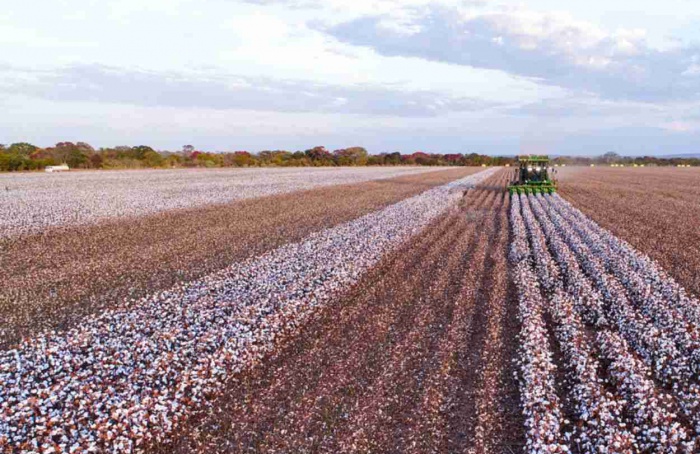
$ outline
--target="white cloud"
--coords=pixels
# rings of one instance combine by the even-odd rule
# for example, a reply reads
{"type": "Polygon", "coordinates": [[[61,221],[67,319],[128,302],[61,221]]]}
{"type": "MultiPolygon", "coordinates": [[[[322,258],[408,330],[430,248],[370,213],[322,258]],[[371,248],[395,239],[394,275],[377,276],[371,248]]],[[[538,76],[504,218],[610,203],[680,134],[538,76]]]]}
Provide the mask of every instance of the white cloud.
{"type": "Polygon", "coordinates": [[[494,10],[473,11],[439,6],[422,10],[422,14],[415,17],[408,32],[397,33],[394,26],[388,27],[393,15],[369,15],[326,27],[326,31],[342,42],[368,47],[385,56],[410,56],[432,61],[446,62],[472,68],[494,69],[571,90],[595,93],[610,99],[629,99],[648,101],[697,97],[700,93],[700,85],[681,77],[688,66],[700,53],[695,46],[660,50],[653,47],[646,41],[646,31],[638,29],[620,29],[610,32],[590,23],[577,20],[566,12],[540,12],[519,8],[501,8],[494,10]]]}
{"type": "Polygon", "coordinates": [[[52,70],[36,70],[14,67],[8,67],[0,73],[0,90],[58,101],[85,101],[149,106],[290,112],[319,112],[407,117],[427,117],[451,112],[480,111],[490,108],[493,104],[472,98],[451,96],[432,91],[403,90],[399,88],[365,84],[342,86],[276,78],[249,77],[211,72],[161,72],[125,70],[118,68],[93,65],[76,65],[52,70]]]}

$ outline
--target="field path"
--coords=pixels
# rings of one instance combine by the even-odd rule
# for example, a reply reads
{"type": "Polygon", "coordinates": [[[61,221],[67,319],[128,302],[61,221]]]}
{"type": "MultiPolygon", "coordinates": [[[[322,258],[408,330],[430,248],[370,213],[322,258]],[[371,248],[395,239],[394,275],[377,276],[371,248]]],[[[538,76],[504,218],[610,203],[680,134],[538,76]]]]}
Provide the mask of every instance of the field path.
{"type": "Polygon", "coordinates": [[[375,267],[347,296],[328,305],[259,367],[234,378],[208,412],[195,418],[172,444],[155,447],[154,452],[519,452],[522,436],[516,383],[510,371],[515,348],[514,302],[506,261],[508,237],[508,198],[502,189],[507,177],[503,171],[482,186],[469,191],[460,204],[375,267]]]}

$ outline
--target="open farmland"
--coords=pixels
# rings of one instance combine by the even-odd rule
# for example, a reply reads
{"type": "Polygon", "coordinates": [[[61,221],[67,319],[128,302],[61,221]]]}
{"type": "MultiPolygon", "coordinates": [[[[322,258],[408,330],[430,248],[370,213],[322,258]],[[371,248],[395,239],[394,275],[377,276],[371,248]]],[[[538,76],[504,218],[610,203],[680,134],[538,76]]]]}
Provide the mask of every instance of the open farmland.
{"type": "MultiPolygon", "coordinates": [[[[46,228],[39,232],[0,239],[0,279],[4,284],[0,290],[0,345],[11,345],[22,337],[50,328],[67,329],[84,316],[109,307],[122,300],[139,298],[153,292],[166,289],[179,282],[192,280],[225,267],[233,262],[257,255],[286,243],[300,240],[313,232],[350,220],[435,186],[475,172],[476,168],[411,173],[404,176],[359,183],[330,186],[332,174],[327,172],[328,180],[323,188],[158,213],[134,218],[103,220],[96,224],[46,228]]],[[[135,172],[139,179],[150,172],[135,172]]],[[[380,173],[370,172],[373,178],[380,173]]],[[[60,175],[67,180],[72,176],[60,175]]],[[[192,177],[186,172],[185,179],[192,177]]]]}
{"type": "Polygon", "coordinates": [[[12,282],[24,279],[3,294],[2,316],[8,321],[0,363],[0,447],[9,452],[238,452],[693,453],[700,449],[700,302],[671,276],[675,274],[585,215],[569,188],[585,181],[586,170],[566,176],[563,195],[509,196],[505,190],[511,171],[482,168],[445,170],[287,193],[94,222],[49,227],[5,238],[2,251],[12,282]],[[86,240],[84,259],[77,252],[86,240]]]}
{"type": "Polygon", "coordinates": [[[700,296],[700,168],[568,168],[560,170],[561,194],[598,223],[658,262],[688,290],[700,296]]]}
{"type": "Polygon", "coordinates": [[[160,441],[173,432],[175,425],[220,389],[230,375],[258,361],[273,348],[275,341],[301,324],[317,307],[322,306],[352,285],[387,253],[415,234],[455,204],[463,196],[459,185],[476,184],[494,171],[486,171],[425,192],[352,221],[313,234],[301,242],[286,245],[257,257],[237,263],[203,278],[84,320],[75,328],[63,334],[46,333],[4,354],[0,360],[0,377],[5,385],[0,391],[0,400],[4,416],[0,431],[15,446],[28,448],[34,443],[50,446],[55,437],[78,449],[104,449],[108,446],[118,451],[129,451],[146,443],[160,441]]]}
{"type": "Polygon", "coordinates": [[[510,367],[516,348],[515,298],[507,276],[508,198],[503,191],[506,175],[502,172],[460,200],[459,204],[431,223],[427,228],[378,264],[349,293],[331,303],[281,349],[265,367],[256,369],[233,380],[208,412],[182,437],[156,451],[165,452],[390,452],[518,452],[522,434],[517,391],[510,367]]]}

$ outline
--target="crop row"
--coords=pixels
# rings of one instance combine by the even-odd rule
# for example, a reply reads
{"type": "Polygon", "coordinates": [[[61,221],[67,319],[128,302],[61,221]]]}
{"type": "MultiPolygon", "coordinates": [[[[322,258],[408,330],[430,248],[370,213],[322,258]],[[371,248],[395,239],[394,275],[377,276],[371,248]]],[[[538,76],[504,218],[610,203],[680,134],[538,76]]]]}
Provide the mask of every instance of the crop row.
{"type": "Polygon", "coordinates": [[[461,185],[477,183],[494,173],[489,170],[425,192],[380,211],[313,235],[302,242],[285,246],[259,257],[234,265],[210,276],[85,320],[80,326],[64,334],[47,333],[0,355],[0,415],[0,446],[42,452],[78,450],[99,451],[108,446],[112,452],[131,452],[147,444],[164,440],[180,421],[207,401],[233,373],[258,361],[274,346],[275,340],[298,327],[313,310],[341,293],[391,250],[453,205],[461,196],[452,189],[461,185]]]}
{"type": "MultiPolygon", "coordinates": [[[[683,428],[676,428],[678,417],[667,402],[668,396],[656,393],[653,382],[647,378],[649,374],[646,368],[640,369],[633,355],[628,354],[625,361],[619,361],[619,357],[606,355],[610,351],[610,345],[604,341],[617,340],[623,345],[622,350],[618,349],[618,353],[626,351],[626,344],[614,331],[606,333],[607,337],[598,337],[597,345],[605,359],[613,362],[607,372],[612,378],[613,384],[618,386],[618,396],[626,402],[633,434],[642,449],[672,452],[680,446],[684,446],[687,434],[683,428]],[[644,405],[635,407],[644,395],[644,405]]],[[[556,227],[550,230],[550,238],[557,237],[575,246],[574,250],[578,252],[579,261],[593,278],[592,283],[596,286],[606,303],[604,307],[609,309],[606,315],[617,322],[617,328],[624,333],[650,334],[643,330],[644,323],[633,311],[625,310],[629,305],[622,291],[616,286],[616,282],[602,271],[599,263],[592,261],[590,253],[573,240],[580,240],[573,232],[564,230],[557,231],[556,227]]],[[[550,211],[551,217],[541,211],[539,219],[542,224],[559,219],[550,211]]],[[[546,210],[548,201],[534,199],[533,206],[539,204],[546,210]]]]}
{"type": "Polygon", "coordinates": [[[683,289],[664,273],[655,263],[589,220],[581,222],[582,214],[559,197],[552,199],[552,205],[568,224],[602,262],[608,272],[617,279],[626,288],[629,297],[642,314],[652,321],[655,327],[664,332],[675,341],[685,354],[691,357],[693,369],[700,370],[700,304],[697,299],[688,297],[683,289]]]}
{"type": "MultiPolygon", "coordinates": [[[[674,325],[661,308],[676,308],[679,313],[692,313],[692,309],[678,309],[680,304],[693,304],[681,290],[665,294],[651,290],[653,283],[643,279],[644,266],[657,266],[594,224],[557,196],[513,197],[512,210],[514,241],[522,243],[510,258],[523,258],[516,265],[516,283],[520,286],[519,277],[523,264],[529,267],[541,287],[530,304],[539,300],[549,321],[545,327],[556,340],[561,356],[555,367],[562,367],[566,373],[565,383],[556,383],[550,393],[559,397],[575,420],[559,437],[568,446],[583,452],[692,452],[697,424],[697,387],[690,364],[695,350],[692,330],[684,330],[683,319],[674,325]],[[695,424],[695,429],[682,422],[679,411],[695,424]],[[608,244],[627,247],[625,255],[608,244]],[[640,257],[633,267],[626,264],[632,257],[640,257]],[[685,299],[670,300],[672,295],[682,295],[685,299]],[[666,385],[673,391],[669,394],[662,385],[666,385]]],[[[526,401],[529,383],[523,380],[523,396],[526,401]]],[[[670,288],[675,283],[657,283],[657,288],[670,288]]],[[[530,449],[530,452],[552,452],[544,450],[530,449]]],[[[532,328],[524,323],[523,332],[532,328]]],[[[558,376],[550,370],[547,376],[558,376]]],[[[537,348],[548,345],[541,341],[537,348]]]]}
{"type": "MultiPolygon", "coordinates": [[[[548,265],[541,266],[537,276],[540,281],[552,281],[552,274],[558,277],[550,286],[548,312],[553,319],[554,333],[563,355],[563,364],[571,392],[570,400],[576,415],[580,420],[574,432],[565,436],[586,452],[629,452],[635,443],[634,437],[627,429],[621,417],[623,410],[622,403],[607,392],[602,384],[600,367],[590,349],[584,326],[579,315],[574,309],[573,296],[564,291],[564,279],[559,278],[560,268],[567,271],[568,267],[559,267],[552,257],[547,246],[546,230],[551,234],[551,229],[542,228],[545,223],[536,199],[523,198],[523,211],[529,237],[531,243],[545,245],[537,249],[537,260],[548,265]]],[[[577,286],[573,285],[574,295],[579,295],[577,286]]]]}
{"type": "Polygon", "coordinates": [[[521,324],[519,357],[521,398],[524,416],[527,452],[536,453],[560,453],[569,452],[563,441],[562,426],[563,417],[559,397],[556,393],[554,375],[556,367],[553,360],[543,313],[545,309],[539,282],[530,261],[535,257],[530,250],[520,205],[521,200],[516,197],[511,199],[511,210],[510,217],[513,234],[510,253],[510,258],[514,265],[514,281],[518,291],[518,317],[521,324]]]}

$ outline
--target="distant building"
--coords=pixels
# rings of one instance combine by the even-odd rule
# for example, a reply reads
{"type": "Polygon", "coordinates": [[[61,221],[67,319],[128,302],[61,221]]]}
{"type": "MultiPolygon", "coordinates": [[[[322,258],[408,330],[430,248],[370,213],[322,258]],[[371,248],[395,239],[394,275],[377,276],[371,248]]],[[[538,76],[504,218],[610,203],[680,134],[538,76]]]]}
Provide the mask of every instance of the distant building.
{"type": "Polygon", "coordinates": [[[61,164],[63,165],[53,166],[48,166],[45,168],[45,172],[49,173],[65,171],[69,171],[70,169],[68,165],[66,164],[61,164]]]}

